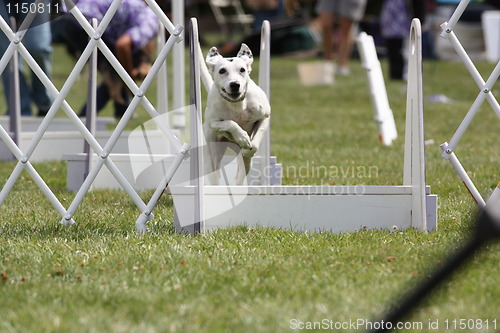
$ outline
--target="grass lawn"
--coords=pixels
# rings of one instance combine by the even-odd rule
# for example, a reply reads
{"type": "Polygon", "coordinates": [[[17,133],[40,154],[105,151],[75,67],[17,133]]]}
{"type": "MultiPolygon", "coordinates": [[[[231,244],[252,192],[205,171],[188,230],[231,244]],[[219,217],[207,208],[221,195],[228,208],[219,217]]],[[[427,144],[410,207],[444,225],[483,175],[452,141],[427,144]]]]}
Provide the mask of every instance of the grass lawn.
{"type": "MultiPolygon", "coordinates": [[[[147,235],[137,236],[134,224],[138,212],[130,199],[120,191],[94,191],[88,194],[75,217],[76,225],[65,227],[59,224],[59,217],[26,172],[0,209],[0,299],[3,305],[0,314],[0,332],[289,332],[308,322],[336,323],[374,319],[405,292],[424,278],[470,235],[470,221],[476,211],[475,204],[448,162],[442,158],[439,144],[450,139],[478,93],[478,88],[460,63],[424,62],[424,92],[426,97],[443,93],[455,102],[451,104],[426,103],[425,109],[427,181],[439,196],[439,230],[428,234],[414,230],[394,231],[363,231],[342,234],[293,232],[273,229],[239,227],[196,236],[177,235],[172,231],[173,207],[171,198],[164,196],[158,206],[147,235]]],[[[272,58],[272,152],[284,166],[284,184],[385,185],[402,185],[406,90],[403,82],[387,82],[387,89],[400,136],[390,148],[379,143],[365,74],[358,61],[352,61],[351,77],[338,77],[334,86],[302,87],[295,66],[304,59],[272,58]],[[372,167],[376,172],[355,177],[321,173],[302,178],[289,171],[305,165],[332,167],[372,167]]],[[[424,328],[404,331],[427,332],[465,331],[454,327],[454,319],[483,320],[469,332],[495,332],[500,330],[499,244],[489,244],[469,265],[434,294],[407,321],[421,323],[424,328]],[[439,330],[429,329],[429,321],[438,323],[439,330]]],[[[483,195],[488,196],[500,180],[500,146],[498,142],[500,123],[486,102],[455,151],[483,195]]],[[[62,162],[40,163],[34,166],[66,207],[74,195],[66,191],[66,165],[62,162]]],[[[54,76],[56,86],[61,87],[72,63],[61,48],[56,48],[54,76]]],[[[69,96],[71,106],[78,109],[85,97],[85,80],[84,76],[69,96]]],[[[15,164],[11,162],[0,162],[0,184],[4,184],[15,164]]],[[[494,64],[478,63],[479,70],[486,79],[491,72],[494,64]]],[[[143,111],[133,120],[138,124],[148,119],[143,111]]],[[[497,83],[493,92],[499,98],[500,88],[497,83]]],[[[113,111],[109,108],[102,114],[111,115],[113,111]]],[[[256,63],[253,75],[256,79],[258,67],[256,63]]]]}

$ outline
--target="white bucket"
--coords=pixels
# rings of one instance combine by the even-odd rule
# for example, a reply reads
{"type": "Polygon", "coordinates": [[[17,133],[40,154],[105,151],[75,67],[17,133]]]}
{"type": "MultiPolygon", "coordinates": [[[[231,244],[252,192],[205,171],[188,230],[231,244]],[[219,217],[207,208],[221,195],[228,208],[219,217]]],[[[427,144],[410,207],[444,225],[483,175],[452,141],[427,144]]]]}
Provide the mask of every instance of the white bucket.
{"type": "Polygon", "coordinates": [[[484,39],[485,40],[486,56],[487,60],[492,62],[496,62],[500,60],[500,11],[486,11],[482,13],[482,23],[484,39]]]}
{"type": "Polygon", "coordinates": [[[335,72],[335,68],[333,62],[319,61],[317,62],[310,62],[298,64],[297,67],[301,83],[306,86],[321,85],[326,85],[334,83],[335,72]]]}

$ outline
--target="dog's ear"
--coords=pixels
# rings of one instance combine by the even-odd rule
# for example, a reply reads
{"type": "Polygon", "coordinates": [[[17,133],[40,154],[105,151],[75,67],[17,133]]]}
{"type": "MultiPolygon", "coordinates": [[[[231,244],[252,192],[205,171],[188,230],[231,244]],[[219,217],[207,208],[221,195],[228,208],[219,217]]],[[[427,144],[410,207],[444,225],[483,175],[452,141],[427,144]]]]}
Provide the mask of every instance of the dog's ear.
{"type": "Polygon", "coordinates": [[[244,43],[242,43],[241,47],[237,55],[237,57],[238,57],[244,60],[247,65],[247,69],[250,74],[251,70],[251,66],[253,62],[253,55],[249,47],[244,43]]]}
{"type": "Polygon", "coordinates": [[[216,47],[212,47],[209,51],[206,58],[206,63],[211,74],[213,74],[215,67],[215,66],[217,63],[222,57],[219,53],[216,47]]]}

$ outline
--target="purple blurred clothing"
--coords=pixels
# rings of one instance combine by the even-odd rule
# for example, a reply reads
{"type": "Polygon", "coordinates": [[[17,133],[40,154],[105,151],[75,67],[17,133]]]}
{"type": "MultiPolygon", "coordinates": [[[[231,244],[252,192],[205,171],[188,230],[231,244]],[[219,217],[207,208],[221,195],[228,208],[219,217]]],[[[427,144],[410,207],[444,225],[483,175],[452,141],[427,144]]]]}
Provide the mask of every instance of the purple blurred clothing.
{"type": "Polygon", "coordinates": [[[383,5],[381,13],[380,21],[381,25],[381,33],[384,38],[403,38],[408,36],[410,28],[411,21],[408,4],[408,0],[386,0],[383,5]]]}
{"type": "MultiPolygon", "coordinates": [[[[159,22],[155,14],[143,0],[123,0],[119,6],[117,11],[105,31],[103,37],[109,42],[114,44],[119,37],[126,33],[132,38],[134,49],[141,49],[157,34],[159,22]]],[[[100,22],[111,5],[114,0],[80,0],[75,3],[78,8],[87,19],[95,18],[100,22]]]]}

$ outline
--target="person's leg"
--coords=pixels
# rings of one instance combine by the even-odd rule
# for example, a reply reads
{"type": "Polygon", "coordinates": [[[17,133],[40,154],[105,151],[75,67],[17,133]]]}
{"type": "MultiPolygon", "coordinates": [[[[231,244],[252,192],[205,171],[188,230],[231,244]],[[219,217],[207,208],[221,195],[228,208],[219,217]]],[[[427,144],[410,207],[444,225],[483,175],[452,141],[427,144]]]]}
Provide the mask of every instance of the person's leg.
{"type": "Polygon", "coordinates": [[[402,53],[403,39],[401,38],[387,38],[386,40],[389,66],[389,70],[390,78],[396,80],[402,80],[404,77],[403,73],[405,64],[404,58],[402,53]]]}
{"type": "Polygon", "coordinates": [[[333,13],[324,12],[319,13],[319,18],[321,26],[323,43],[323,58],[326,60],[333,60],[333,33],[334,17],[333,13]]]}
{"type": "Polygon", "coordinates": [[[129,105],[130,100],[130,96],[128,92],[128,88],[124,87],[123,86],[121,93],[122,98],[126,102],[123,104],[121,104],[115,101],[114,104],[114,114],[115,118],[119,119],[123,116],[129,105]]]}
{"type": "MultiPolygon", "coordinates": [[[[19,69],[21,109],[21,115],[31,115],[31,100],[29,90],[24,76],[22,64],[21,57],[19,57],[19,69]]],[[[2,79],[4,87],[4,93],[7,104],[7,109],[10,104],[10,69],[8,65],[2,73],[2,79]]],[[[0,31],[0,54],[3,55],[9,46],[10,42],[6,36],[0,31]]],[[[0,14],[3,19],[10,25],[10,19],[7,13],[7,10],[3,2],[0,6],[0,14]]]]}
{"type": "Polygon", "coordinates": [[[342,17],[344,18],[340,18],[340,40],[339,44],[338,65],[338,75],[349,75],[348,63],[351,56],[353,44],[352,31],[353,24],[353,20],[348,18],[342,17]]]}
{"type": "MultiPolygon", "coordinates": [[[[110,99],[109,89],[108,89],[107,85],[103,82],[97,87],[96,92],[96,113],[97,113],[104,108],[110,99]]],[[[79,116],[83,118],[86,114],[87,103],[85,103],[83,107],[80,109],[79,116]]]]}
{"type": "Polygon", "coordinates": [[[324,61],[322,65],[322,80],[324,84],[330,84],[334,82],[334,66],[333,61],[334,57],[333,52],[333,40],[334,42],[333,33],[333,27],[335,18],[332,12],[320,12],[319,17],[322,31],[323,47],[323,57],[324,61]]]}
{"type": "MultiPolygon", "coordinates": [[[[50,78],[52,73],[52,55],[51,38],[50,23],[48,22],[30,28],[26,34],[25,39],[25,44],[28,50],[31,54],[44,73],[50,78]]],[[[53,101],[53,98],[38,77],[31,71],[32,78],[31,85],[31,96],[37,107],[39,115],[44,116],[49,109],[53,101]]]]}

